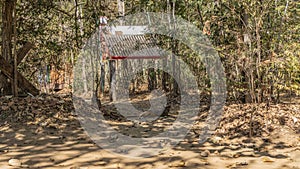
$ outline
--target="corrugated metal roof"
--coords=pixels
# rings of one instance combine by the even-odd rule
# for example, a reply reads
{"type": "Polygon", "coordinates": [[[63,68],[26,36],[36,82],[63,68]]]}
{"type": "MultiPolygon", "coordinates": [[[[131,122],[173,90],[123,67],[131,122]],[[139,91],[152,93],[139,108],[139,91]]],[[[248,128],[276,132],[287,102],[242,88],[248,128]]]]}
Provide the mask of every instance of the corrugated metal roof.
{"type": "Polygon", "coordinates": [[[114,35],[118,34],[118,32],[122,32],[123,35],[145,35],[143,34],[148,33],[147,28],[147,26],[111,26],[110,28],[110,32],[113,36],[114,35]]]}
{"type": "Polygon", "coordinates": [[[146,36],[148,35],[105,35],[105,41],[109,49],[109,54],[111,58],[116,59],[126,59],[124,58],[131,59],[149,59],[160,58],[164,56],[165,56],[165,54],[163,50],[161,50],[157,45],[156,47],[155,40],[150,36],[152,35],[146,36]]]}
{"type": "Polygon", "coordinates": [[[118,26],[116,27],[111,27],[110,31],[104,35],[105,42],[109,50],[109,55],[111,59],[156,59],[164,57],[167,54],[156,45],[155,40],[151,34],[145,34],[146,27],[142,26],[118,26]]]}

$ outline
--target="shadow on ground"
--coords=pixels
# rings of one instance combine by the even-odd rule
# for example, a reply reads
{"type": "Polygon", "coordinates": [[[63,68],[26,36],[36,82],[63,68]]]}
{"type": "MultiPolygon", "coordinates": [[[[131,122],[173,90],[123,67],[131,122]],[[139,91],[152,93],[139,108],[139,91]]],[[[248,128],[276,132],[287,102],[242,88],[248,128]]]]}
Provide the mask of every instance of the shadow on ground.
{"type": "MultiPolygon", "coordinates": [[[[284,125],[275,129],[270,134],[265,136],[261,135],[250,138],[248,136],[230,137],[226,134],[213,136],[207,140],[204,144],[199,144],[198,139],[199,135],[197,127],[191,129],[184,140],[178,145],[172,149],[164,149],[156,156],[144,159],[132,159],[105,151],[95,144],[86,134],[74,115],[67,111],[67,118],[52,121],[52,124],[45,124],[47,118],[39,123],[9,120],[5,119],[1,119],[0,128],[0,168],[18,168],[22,167],[33,168],[84,168],[159,168],[205,168],[209,169],[218,168],[287,168],[299,168],[300,164],[300,147],[299,142],[300,138],[298,134],[284,125]],[[22,166],[9,166],[7,162],[11,159],[17,159],[22,162],[22,166]]],[[[168,126],[176,116],[176,105],[170,108],[170,113],[168,117],[164,117],[154,124],[140,125],[133,127],[135,124],[124,121],[109,121],[116,130],[137,137],[150,137],[164,130],[164,126],[168,126]],[[160,127],[157,127],[158,123],[162,123],[160,127]],[[132,128],[136,128],[134,132],[132,128]]],[[[205,117],[206,106],[204,105],[199,117],[205,117]]],[[[201,118],[195,125],[201,126],[201,118]]],[[[57,108],[57,112],[62,111],[57,108]]]]}

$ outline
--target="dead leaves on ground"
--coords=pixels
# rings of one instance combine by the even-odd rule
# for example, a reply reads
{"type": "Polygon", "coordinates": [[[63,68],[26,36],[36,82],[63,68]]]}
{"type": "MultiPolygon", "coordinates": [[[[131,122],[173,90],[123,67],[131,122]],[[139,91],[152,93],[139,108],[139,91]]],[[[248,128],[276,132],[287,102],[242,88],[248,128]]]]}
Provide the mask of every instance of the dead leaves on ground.
{"type": "Polygon", "coordinates": [[[257,104],[233,104],[225,107],[225,111],[224,112],[218,128],[215,134],[222,136],[227,136],[231,138],[246,136],[262,136],[267,135],[274,130],[276,130],[282,126],[286,126],[295,131],[296,132],[300,132],[300,124],[298,119],[300,119],[300,105],[294,104],[280,104],[267,106],[267,105],[263,103],[259,105],[257,104]]]}
{"type": "Polygon", "coordinates": [[[74,110],[71,95],[41,95],[36,97],[16,98],[4,97],[0,97],[0,120],[2,123],[20,122],[30,124],[38,125],[44,127],[51,127],[58,128],[62,124],[67,121],[73,121],[75,118],[72,113],[74,110]]]}
{"type": "MultiPolygon", "coordinates": [[[[266,104],[232,104],[225,107],[219,126],[216,131],[216,135],[224,137],[225,136],[231,138],[245,136],[250,136],[250,132],[254,136],[262,136],[271,132],[282,126],[287,126],[296,132],[300,132],[300,104],[280,104],[267,106],[266,104]]],[[[71,95],[44,95],[46,94],[35,97],[18,98],[4,97],[0,97],[0,122],[22,122],[39,125],[43,127],[51,127],[58,128],[68,121],[74,121],[77,117],[72,113],[74,109],[71,95]]],[[[113,119],[119,121],[125,121],[112,109],[106,109],[104,115],[109,117],[106,119],[113,119]]],[[[194,127],[195,131],[203,126],[203,122],[198,122],[194,127]]],[[[208,109],[202,109],[201,115],[207,113],[208,109]]],[[[179,103],[175,102],[173,108],[179,103]]],[[[172,99],[178,101],[178,99],[172,99]]]]}

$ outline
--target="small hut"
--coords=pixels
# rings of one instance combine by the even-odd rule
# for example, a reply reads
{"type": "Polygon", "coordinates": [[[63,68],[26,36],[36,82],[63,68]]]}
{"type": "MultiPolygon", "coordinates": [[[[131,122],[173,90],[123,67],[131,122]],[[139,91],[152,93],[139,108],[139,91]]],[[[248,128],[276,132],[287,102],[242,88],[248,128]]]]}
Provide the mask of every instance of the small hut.
{"type": "Polygon", "coordinates": [[[106,47],[108,48],[108,58],[106,58],[110,60],[135,59],[161,59],[163,56],[163,51],[156,45],[156,41],[153,36],[147,32],[147,27],[143,26],[114,26],[116,27],[111,27],[107,34],[103,34],[106,47]]]}

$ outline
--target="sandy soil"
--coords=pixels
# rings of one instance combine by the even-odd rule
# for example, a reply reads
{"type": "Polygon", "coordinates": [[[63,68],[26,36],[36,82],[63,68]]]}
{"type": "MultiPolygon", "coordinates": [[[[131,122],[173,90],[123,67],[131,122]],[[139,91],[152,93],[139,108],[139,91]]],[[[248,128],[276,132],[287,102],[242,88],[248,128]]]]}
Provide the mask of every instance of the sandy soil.
{"type": "MultiPolygon", "coordinates": [[[[219,128],[220,132],[200,146],[197,141],[198,136],[196,130],[192,129],[186,138],[176,147],[172,149],[165,149],[158,155],[150,158],[138,159],[123,157],[106,151],[94,144],[81,127],[75,116],[68,112],[63,112],[60,106],[65,103],[56,98],[55,105],[51,105],[46,109],[42,109],[36,113],[45,114],[54,109],[58,112],[66,115],[57,118],[53,121],[52,117],[42,118],[43,116],[36,115],[30,120],[17,120],[17,116],[3,115],[13,109],[6,109],[6,102],[2,100],[2,114],[0,122],[0,169],[20,168],[71,169],[132,169],[138,169],[191,168],[220,169],[224,168],[263,169],[300,169],[300,136],[298,132],[289,125],[290,120],[287,119],[285,123],[281,124],[274,123],[272,131],[264,132],[254,132],[255,136],[249,139],[248,135],[242,136],[242,133],[231,138],[230,130],[230,125],[221,123],[226,129],[219,128]],[[9,164],[10,159],[15,159],[17,162],[9,164]]],[[[293,103],[295,111],[291,114],[294,116],[299,114],[299,105],[293,103]]],[[[18,106],[28,105],[28,103],[35,103],[35,101],[28,100],[24,105],[18,102],[18,106]]],[[[127,122],[117,122],[115,121],[111,123],[117,126],[122,125],[127,122]]],[[[234,107],[228,106],[227,111],[235,112],[234,107]]],[[[294,126],[298,125],[299,122],[295,122],[294,126]]],[[[53,102],[50,98],[49,104],[53,102]]],[[[8,105],[11,100],[7,101],[8,105]]],[[[240,112],[244,112],[242,108],[240,112]]],[[[55,114],[54,117],[59,115],[55,114]]]]}

